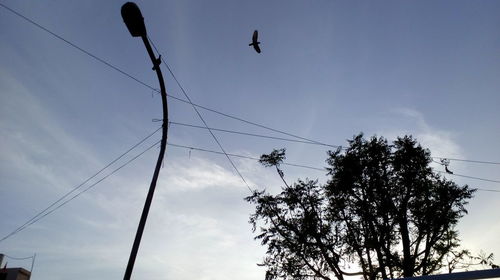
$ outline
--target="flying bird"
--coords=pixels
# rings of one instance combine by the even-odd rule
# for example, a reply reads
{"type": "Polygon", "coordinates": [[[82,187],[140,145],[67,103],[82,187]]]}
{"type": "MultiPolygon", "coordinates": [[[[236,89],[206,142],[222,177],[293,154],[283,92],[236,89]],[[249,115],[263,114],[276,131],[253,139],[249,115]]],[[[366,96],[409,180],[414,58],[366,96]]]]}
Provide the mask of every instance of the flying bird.
{"type": "Polygon", "coordinates": [[[252,43],[248,45],[250,46],[254,46],[253,47],[257,53],[261,53],[261,50],[259,46],[260,42],[258,42],[258,32],[259,31],[255,30],[252,37],[252,43]]]}

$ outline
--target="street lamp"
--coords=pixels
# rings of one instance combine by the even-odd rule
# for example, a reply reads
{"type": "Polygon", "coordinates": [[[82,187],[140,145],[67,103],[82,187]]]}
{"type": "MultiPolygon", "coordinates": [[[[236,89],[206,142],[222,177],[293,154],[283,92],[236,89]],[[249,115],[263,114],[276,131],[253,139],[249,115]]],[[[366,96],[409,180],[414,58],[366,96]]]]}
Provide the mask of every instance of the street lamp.
{"type": "Polygon", "coordinates": [[[141,239],[144,229],[154,193],[155,188],[160,169],[164,156],[166,148],[168,127],[168,113],[166,91],[161,70],[159,66],[161,62],[161,57],[156,58],[147,37],[147,34],[143,16],[138,6],[132,2],[126,2],[121,9],[121,15],[129,31],[133,37],[141,37],[153,64],[153,70],[156,71],[160,86],[163,109],[163,119],[162,136],[159,155],[157,161],[153,176],[140,220],[135,238],[129,259],[124,277],[124,280],[130,280],[141,239]]]}

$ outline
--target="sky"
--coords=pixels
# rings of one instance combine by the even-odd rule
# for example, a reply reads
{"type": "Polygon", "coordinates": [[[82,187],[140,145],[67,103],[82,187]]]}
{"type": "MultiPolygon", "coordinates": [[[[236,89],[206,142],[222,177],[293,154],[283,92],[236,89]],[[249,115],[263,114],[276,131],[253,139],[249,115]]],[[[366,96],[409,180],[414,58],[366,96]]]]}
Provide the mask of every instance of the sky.
{"type": "MultiPolygon", "coordinates": [[[[344,145],[356,134],[383,136],[390,140],[410,133],[436,157],[500,162],[500,95],[500,1],[471,1],[325,1],[229,1],[153,0],[137,2],[145,19],[148,34],[193,102],[211,110],[198,109],[209,127],[290,139],[294,137],[254,126],[250,122],[331,145],[344,145]],[[249,45],[253,31],[258,29],[262,52],[258,55],[249,45]]],[[[144,85],[97,60],[0,6],[0,214],[0,237],[4,237],[160,127],[162,111],[158,81],[141,40],[130,36],[119,13],[123,1],[50,1],[1,0],[3,4],[149,86],[144,85]]],[[[265,268],[255,265],[263,260],[265,248],[255,241],[248,219],[254,208],[243,199],[250,194],[249,188],[278,193],[282,184],[276,173],[247,158],[231,157],[248,187],[224,156],[195,149],[221,150],[207,130],[182,125],[204,126],[191,105],[169,98],[169,143],[193,148],[168,147],[134,270],[134,279],[264,279],[265,268]]],[[[0,242],[0,252],[16,258],[36,255],[32,279],[120,279],[124,272],[159,150],[155,147],[87,191],[25,229],[0,242]]],[[[500,193],[485,190],[500,190],[500,165],[452,161],[448,168],[458,174],[493,180],[489,181],[446,175],[448,179],[480,189],[467,206],[469,213],[458,224],[463,246],[476,254],[482,251],[495,254],[500,263],[500,193]]],[[[287,163],[324,168],[328,147],[214,131],[226,152],[255,158],[276,148],[287,148],[287,163]]],[[[161,136],[157,133],[79,189],[84,190],[155,143],[161,136]]],[[[326,171],[289,166],[283,168],[289,183],[304,177],[326,182],[326,171]]],[[[185,99],[182,92],[162,62],[168,95],[185,99]]],[[[7,259],[9,265],[30,268],[32,261],[7,259]]],[[[434,163],[436,171],[444,171],[444,167],[434,163]]]]}

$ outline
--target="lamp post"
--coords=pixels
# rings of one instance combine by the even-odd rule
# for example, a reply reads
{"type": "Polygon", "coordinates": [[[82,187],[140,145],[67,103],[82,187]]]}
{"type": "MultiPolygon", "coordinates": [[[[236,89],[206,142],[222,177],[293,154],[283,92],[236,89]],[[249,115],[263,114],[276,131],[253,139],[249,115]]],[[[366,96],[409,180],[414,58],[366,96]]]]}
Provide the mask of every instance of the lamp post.
{"type": "Polygon", "coordinates": [[[129,31],[133,37],[141,37],[153,64],[153,69],[156,73],[160,84],[163,109],[163,126],[160,150],[153,176],[142,213],[135,238],[129,259],[124,277],[124,280],[130,280],[141,239],[144,229],[154,193],[155,188],[160,169],[164,156],[166,148],[168,127],[168,113],[166,91],[161,70],[159,66],[161,62],[161,58],[156,58],[147,37],[146,26],[145,28],[144,19],[138,6],[132,2],[126,2],[121,9],[121,15],[129,31]]]}

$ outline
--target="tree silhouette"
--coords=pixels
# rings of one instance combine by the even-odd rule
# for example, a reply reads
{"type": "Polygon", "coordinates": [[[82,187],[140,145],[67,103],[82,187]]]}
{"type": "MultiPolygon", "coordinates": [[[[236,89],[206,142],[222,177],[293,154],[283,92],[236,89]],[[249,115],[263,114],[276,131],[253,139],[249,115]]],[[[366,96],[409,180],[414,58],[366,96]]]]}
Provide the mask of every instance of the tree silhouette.
{"type": "Polygon", "coordinates": [[[290,279],[342,279],[346,276],[358,275],[365,279],[382,279],[432,274],[467,255],[459,246],[460,241],[455,227],[461,217],[467,213],[465,207],[475,190],[471,189],[466,185],[461,187],[433,172],[429,165],[431,161],[430,152],[422,147],[410,136],[399,138],[390,145],[384,138],[373,137],[366,141],[361,133],[349,141],[349,147],[344,151],[340,149],[328,152],[328,182],[322,186],[313,180],[299,180],[291,185],[287,184],[280,166],[285,157],[285,149],[277,150],[260,158],[264,166],[274,166],[285,184],[279,194],[273,195],[263,191],[256,191],[245,199],[255,205],[255,213],[249,217],[257,239],[267,246],[267,252],[262,265],[267,267],[266,280],[275,278],[290,279]]]}

